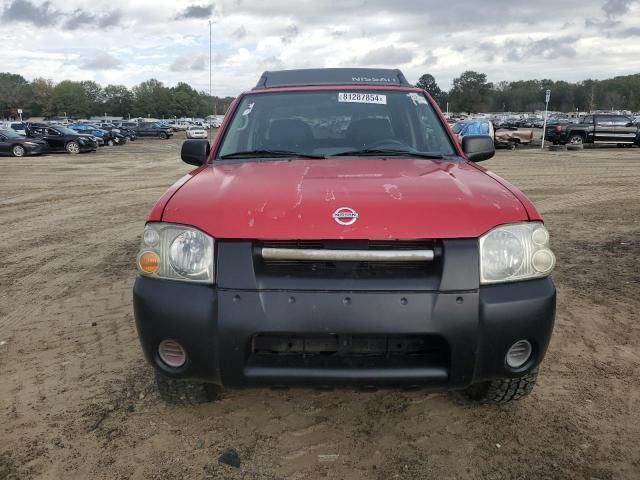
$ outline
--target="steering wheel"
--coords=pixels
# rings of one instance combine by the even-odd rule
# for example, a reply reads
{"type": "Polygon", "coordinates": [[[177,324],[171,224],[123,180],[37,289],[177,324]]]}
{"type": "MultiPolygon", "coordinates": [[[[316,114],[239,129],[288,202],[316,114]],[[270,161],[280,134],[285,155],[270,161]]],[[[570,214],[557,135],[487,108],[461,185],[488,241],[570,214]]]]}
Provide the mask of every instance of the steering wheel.
{"type": "Polygon", "coordinates": [[[377,140],[372,143],[367,145],[367,148],[371,149],[375,149],[380,147],[383,146],[400,146],[406,149],[407,145],[400,141],[396,139],[388,138],[390,139],[381,139],[377,140]]]}

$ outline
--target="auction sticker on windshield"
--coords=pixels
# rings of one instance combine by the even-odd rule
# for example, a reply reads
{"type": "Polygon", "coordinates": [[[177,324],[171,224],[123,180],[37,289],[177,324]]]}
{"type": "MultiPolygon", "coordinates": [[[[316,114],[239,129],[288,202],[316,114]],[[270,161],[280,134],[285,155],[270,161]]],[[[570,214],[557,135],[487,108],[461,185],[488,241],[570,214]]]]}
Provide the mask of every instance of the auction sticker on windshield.
{"type": "Polygon", "coordinates": [[[347,92],[340,92],[338,95],[338,102],[358,103],[379,104],[387,105],[387,96],[385,95],[367,93],[347,92]]]}

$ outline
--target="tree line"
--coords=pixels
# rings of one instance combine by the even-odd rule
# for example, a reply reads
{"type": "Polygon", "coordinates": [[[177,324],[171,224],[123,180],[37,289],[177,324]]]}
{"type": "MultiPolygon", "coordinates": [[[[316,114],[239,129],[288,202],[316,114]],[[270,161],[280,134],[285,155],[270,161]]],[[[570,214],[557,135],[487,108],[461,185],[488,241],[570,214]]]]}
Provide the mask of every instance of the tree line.
{"type": "Polygon", "coordinates": [[[443,111],[449,106],[449,111],[470,113],[485,112],[531,112],[544,109],[545,90],[552,90],[549,106],[550,111],[569,112],[588,112],[596,110],[621,110],[640,111],[640,74],[620,76],[604,80],[595,80],[589,79],[574,83],[546,79],[538,80],[506,81],[495,83],[488,82],[486,74],[473,71],[466,71],[453,80],[452,88],[448,92],[441,90],[432,74],[423,74],[416,85],[430,92],[443,111]]]}
{"type": "MultiPolygon", "coordinates": [[[[204,117],[213,113],[225,114],[234,97],[211,97],[205,92],[196,90],[182,81],[174,87],[168,87],[156,79],[147,80],[130,89],[123,85],[108,85],[104,87],[93,81],[62,81],[56,84],[50,79],[37,78],[29,82],[20,75],[0,72],[0,118],[18,118],[17,109],[22,108],[24,118],[63,115],[82,118],[101,115],[166,118],[176,117],[204,117]]],[[[417,86],[429,91],[443,110],[454,112],[529,112],[544,109],[545,90],[551,90],[550,110],[566,112],[602,110],[623,110],[640,111],[640,74],[621,76],[604,80],[586,80],[574,83],[545,79],[490,83],[486,74],[467,70],[454,80],[450,91],[441,90],[432,74],[427,73],[420,77],[417,86]]]]}
{"type": "Polygon", "coordinates": [[[18,108],[23,110],[23,118],[62,115],[78,118],[108,114],[108,116],[170,118],[174,116],[202,118],[215,113],[224,114],[233,100],[232,97],[210,97],[208,93],[197,91],[189,85],[181,82],[174,87],[167,87],[161,81],[154,79],[147,80],[130,89],[123,85],[108,85],[104,87],[93,81],[75,81],[65,80],[55,84],[51,79],[37,78],[30,82],[20,75],[8,73],[0,73],[0,118],[18,118],[18,108]]]}

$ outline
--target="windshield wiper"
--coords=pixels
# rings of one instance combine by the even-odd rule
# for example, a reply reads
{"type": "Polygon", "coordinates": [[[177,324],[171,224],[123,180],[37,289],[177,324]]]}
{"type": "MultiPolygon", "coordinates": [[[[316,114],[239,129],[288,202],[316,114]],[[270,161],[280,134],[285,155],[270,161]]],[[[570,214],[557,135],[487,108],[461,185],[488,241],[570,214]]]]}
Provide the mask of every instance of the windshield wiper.
{"type": "Polygon", "coordinates": [[[284,150],[268,150],[264,149],[262,150],[253,150],[236,152],[229,154],[223,155],[218,158],[223,159],[246,158],[265,157],[283,157],[281,158],[290,157],[296,157],[314,159],[323,159],[327,157],[320,155],[308,154],[299,152],[284,150]]]}
{"type": "Polygon", "coordinates": [[[445,158],[440,154],[423,153],[409,150],[387,149],[362,149],[360,150],[354,150],[342,152],[330,155],[331,157],[342,156],[376,155],[401,156],[411,156],[430,159],[440,159],[445,158]]]}

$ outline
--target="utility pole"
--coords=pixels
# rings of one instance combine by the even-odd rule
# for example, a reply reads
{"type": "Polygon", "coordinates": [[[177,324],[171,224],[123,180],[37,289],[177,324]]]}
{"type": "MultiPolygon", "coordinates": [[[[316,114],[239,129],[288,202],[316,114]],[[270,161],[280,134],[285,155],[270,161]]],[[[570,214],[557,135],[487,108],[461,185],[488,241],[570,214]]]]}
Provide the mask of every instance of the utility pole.
{"type": "MultiPolygon", "coordinates": [[[[210,62],[209,83],[210,83],[209,88],[210,99],[212,108],[211,111],[215,116],[215,103],[213,95],[212,84],[212,22],[213,21],[209,20],[209,64],[210,62]]],[[[212,141],[212,135],[213,137],[211,121],[209,131],[209,137],[211,143],[212,141]]]]}
{"type": "Polygon", "coordinates": [[[548,106],[550,98],[551,90],[547,89],[545,95],[545,112],[544,116],[543,129],[542,140],[541,149],[544,149],[545,139],[546,133],[546,129],[548,113],[548,106]]]}

